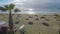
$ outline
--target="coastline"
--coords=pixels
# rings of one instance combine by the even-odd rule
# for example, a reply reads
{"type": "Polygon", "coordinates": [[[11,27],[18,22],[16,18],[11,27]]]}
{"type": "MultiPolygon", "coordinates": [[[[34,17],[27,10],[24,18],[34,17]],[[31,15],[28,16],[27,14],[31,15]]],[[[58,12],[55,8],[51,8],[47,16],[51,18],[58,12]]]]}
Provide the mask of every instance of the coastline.
{"type": "MultiPolygon", "coordinates": [[[[12,12],[12,14],[38,14],[47,15],[58,14],[60,13],[58,12],[35,12],[29,11],[31,12],[27,12],[23,11],[25,12],[16,12],[18,13],[12,12]]],[[[9,12],[0,12],[0,14],[9,14],[9,12]]]]}

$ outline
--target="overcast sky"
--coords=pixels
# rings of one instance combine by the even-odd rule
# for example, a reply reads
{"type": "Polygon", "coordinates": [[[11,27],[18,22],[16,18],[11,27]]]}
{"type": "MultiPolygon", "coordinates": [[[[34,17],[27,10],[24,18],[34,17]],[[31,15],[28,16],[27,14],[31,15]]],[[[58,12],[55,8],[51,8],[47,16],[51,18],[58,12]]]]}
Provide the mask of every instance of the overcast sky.
{"type": "Polygon", "coordinates": [[[35,9],[60,9],[60,0],[0,0],[0,6],[7,4],[12,3],[16,4],[17,7],[28,9],[28,8],[35,9]]]}

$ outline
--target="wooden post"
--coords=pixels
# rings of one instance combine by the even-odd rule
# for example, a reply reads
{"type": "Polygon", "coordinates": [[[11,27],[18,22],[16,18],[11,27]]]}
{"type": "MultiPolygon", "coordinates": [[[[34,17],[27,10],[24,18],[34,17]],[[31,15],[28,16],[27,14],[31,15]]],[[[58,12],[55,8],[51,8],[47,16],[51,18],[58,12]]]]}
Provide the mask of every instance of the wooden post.
{"type": "Polygon", "coordinates": [[[24,25],[23,25],[19,28],[20,34],[24,34],[24,25]]]}

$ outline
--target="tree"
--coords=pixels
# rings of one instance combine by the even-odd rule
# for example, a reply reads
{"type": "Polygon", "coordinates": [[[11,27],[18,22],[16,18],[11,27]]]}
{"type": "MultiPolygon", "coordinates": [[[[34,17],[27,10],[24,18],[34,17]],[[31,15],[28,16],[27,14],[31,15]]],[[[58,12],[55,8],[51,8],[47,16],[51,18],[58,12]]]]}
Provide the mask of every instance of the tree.
{"type": "Polygon", "coordinates": [[[5,5],[2,7],[0,7],[0,10],[3,11],[9,11],[9,22],[10,34],[14,34],[14,29],[13,24],[12,13],[11,13],[13,9],[14,9],[15,12],[18,12],[20,10],[16,8],[16,10],[14,7],[16,6],[13,4],[8,4],[10,5],[5,5]]]}

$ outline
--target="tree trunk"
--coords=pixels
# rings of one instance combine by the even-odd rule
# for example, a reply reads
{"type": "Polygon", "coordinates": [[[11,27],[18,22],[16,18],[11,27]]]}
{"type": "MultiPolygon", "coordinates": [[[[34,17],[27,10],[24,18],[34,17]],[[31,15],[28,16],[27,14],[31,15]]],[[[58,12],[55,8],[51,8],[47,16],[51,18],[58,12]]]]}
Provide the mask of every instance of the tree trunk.
{"type": "Polygon", "coordinates": [[[14,34],[13,22],[11,11],[10,9],[9,16],[9,22],[10,34],[14,34]]]}

